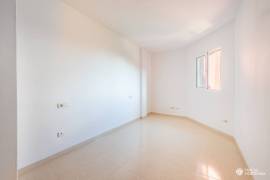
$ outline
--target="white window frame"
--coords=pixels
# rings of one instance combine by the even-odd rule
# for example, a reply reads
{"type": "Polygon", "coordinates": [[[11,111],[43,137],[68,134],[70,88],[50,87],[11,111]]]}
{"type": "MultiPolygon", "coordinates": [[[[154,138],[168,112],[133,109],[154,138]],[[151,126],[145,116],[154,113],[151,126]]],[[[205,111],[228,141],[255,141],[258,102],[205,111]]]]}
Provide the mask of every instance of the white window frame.
{"type": "Polygon", "coordinates": [[[207,57],[206,55],[202,55],[196,58],[196,88],[207,88],[207,75],[208,77],[207,72],[207,57]],[[198,69],[200,62],[201,64],[200,60],[201,62],[203,59],[203,67],[204,65],[202,77],[204,80],[204,81],[203,85],[200,85],[199,83],[199,79],[198,77],[199,73],[202,73],[198,71],[200,69],[198,69]]]}
{"type": "Polygon", "coordinates": [[[197,57],[196,60],[196,88],[202,88],[213,91],[220,91],[222,88],[222,77],[221,79],[222,69],[222,48],[216,48],[209,51],[208,51],[203,55],[197,57]],[[219,87],[215,89],[216,88],[211,88],[209,85],[209,55],[210,55],[217,52],[220,52],[221,54],[220,53],[219,74],[219,79],[220,83],[219,87]],[[203,57],[205,57],[205,63],[204,67],[205,67],[206,76],[204,76],[206,84],[203,86],[198,86],[198,60],[203,57]]]}

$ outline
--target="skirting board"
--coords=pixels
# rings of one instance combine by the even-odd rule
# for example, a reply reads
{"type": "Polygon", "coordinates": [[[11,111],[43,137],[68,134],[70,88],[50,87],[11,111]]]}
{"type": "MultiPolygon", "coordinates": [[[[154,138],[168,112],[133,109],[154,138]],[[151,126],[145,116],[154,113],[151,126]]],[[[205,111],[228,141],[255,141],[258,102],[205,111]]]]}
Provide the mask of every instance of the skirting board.
{"type": "Polygon", "coordinates": [[[191,118],[186,116],[174,115],[162,113],[156,112],[152,112],[148,114],[151,115],[151,114],[155,115],[168,116],[182,118],[186,119],[204,128],[208,128],[207,129],[223,136],[231,140],[232,140],[235,138],[229,134],[226,133],[214,128],[209,126],[205,124],[195,120],[191,118]]]}
{"type": "MultiPolygon", "coordinates": [[[[240,147],[237,142],[235,138],[233,138],[234,144],[235,144],[240,155],[242,160],[243,160],[244,163],[247,169],[250,169],[245,158],[244,157],[244,156],[240,148],[240,147]]],[[[253,179],[254,179],[253,175],[252,178],[253,179]]]]}
{"type": "MultiPolygon", "coordinates": [[[[220,135],[228,139],[233,142],[236,146],[237,147],[237,151],[238,151],[247,169],[249,168],[249,167],[245,158],[244,157],[244,156],[236,140],[233,136],[223,132],[217,129],[211,127],[207,125],[197,121],[191,118],[185,116],[173,115],[162,113],[155,112],[151,112],[147,114],[150,115],[154,115],[169,116],[174,117],[183,118],[187,119],[196,124],[211,131],[220,135]]],[[[253,176],[252,178],[254,179],[253,176]]]]}
{"type": "Polygon", "coordinates": [[[18,176],[20,176],[26,173],[27,172],[31,171],[31,170],[36,168],[52,160],[60,157],[66,154],[70,153],[75,150],[84,146],[95,141],[100,138],[110,134],[137,121],[138,120],[142,119],[141,118],[137,118],[119,126],[104,132],[89,139],[64,150],[46,158],[29,165],[23,168],[18,170],[18,176]]]}
{"type": "MultiPolygon", "coordinates": [[[[73,146],[67,149],[53,155],[49,157],[32,164],[26,167],[19,170],[18,172],[18,176],[20,176],[25,173],[50,161],[57,158],[69,153],[90,143],[93,142],[99,138],[103,137],[112,133],[120,129],[133,123],[138,120],[142,119],[143,118],[140,118],[133,120],[122,125],[118,127],[112,129],[101,134],[91,138],[83,142],[73,146]]],[[[236,146],[242,159],[245,164],[245,165],[248,169],[248,166],[240,148],[237,142],[234,137],[230,135],[213,128],[206,125],[190,118],[189,117],[173,115],[166,114],[153,112],[151,112],[147,114],[147,116],[154,115],[158,115],[184,118],[189,120],[192,122],[197,124],[198,125],[208,129],[225,137],[232,141],[236,146]]]]}

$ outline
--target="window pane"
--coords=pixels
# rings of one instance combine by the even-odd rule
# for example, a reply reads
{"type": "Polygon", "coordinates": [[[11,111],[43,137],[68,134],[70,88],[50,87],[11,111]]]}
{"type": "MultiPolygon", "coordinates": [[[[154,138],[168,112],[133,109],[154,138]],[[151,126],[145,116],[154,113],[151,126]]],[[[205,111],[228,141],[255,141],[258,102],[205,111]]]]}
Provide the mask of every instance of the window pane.
{"type": "Polygon", "coordinates": [[[208,89],[216,90],[220,90],[221,88],[221,52],[223,51],[219,50],[217,50],[210,52],[208,55],[208,89]]]}
{"type": "Polygon", "coordinates": [[[196,84],[197,88],[206,88],[207,83],[206,78],[207,77],[206,74],[207,73],[206,70],[206,57],[204,56],[200,56],[202,57],[198,57],[196,61],[196,70],[197,72],[196,77],[197,75],[196,80],[196,84]]]}

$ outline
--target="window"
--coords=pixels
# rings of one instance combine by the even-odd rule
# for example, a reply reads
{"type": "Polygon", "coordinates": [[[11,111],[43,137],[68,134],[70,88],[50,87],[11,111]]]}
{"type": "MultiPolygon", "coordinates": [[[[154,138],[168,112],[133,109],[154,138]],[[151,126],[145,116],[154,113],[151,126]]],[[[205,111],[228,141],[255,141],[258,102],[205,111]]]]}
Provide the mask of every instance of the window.
{"type": "Polygon", "coordinates": [[[196,59],[196,84],[197,88],[206,88],[212,90],[220,90],[221,88],[221,58],[222,50],[220,49],[217,49],[207,52],[207,56],[204,55],[197,58],[196,59]]]}
{"type": "Polygon", "coordinates": [[[208,89],[215,90],[220,90],[221,88],[221,50],[219,49],[217,50],[215,50],[208,53],[208,89]]]}
{"type": "Polygon", "coordinates": [[[206,78],[207,78],[206,63],[206,56],[204,55],[199,57],[198,57],[196,61],[196,70],[197,68],[196,72],[197,72],[196,76],[197,82],[196,84],[197,88],[205,88],[207,87],[207,83],[206,78]]]}

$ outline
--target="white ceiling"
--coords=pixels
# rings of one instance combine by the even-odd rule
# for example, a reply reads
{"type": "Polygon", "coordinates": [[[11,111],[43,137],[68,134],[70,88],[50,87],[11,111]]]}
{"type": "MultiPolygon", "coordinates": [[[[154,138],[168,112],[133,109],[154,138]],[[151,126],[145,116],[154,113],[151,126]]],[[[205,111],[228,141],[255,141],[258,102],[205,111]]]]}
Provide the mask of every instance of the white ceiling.
{"type": "Polygon", "coordinates": [[[234,18],[240,2],[240,0],[63,0],[83,13],[99,21],[113,30],[124,35],[130,39],[136,42],[141,46],[149,49],[153,51],[165,50],[184,46],[204,36],[220,27],[234,18]]]}

